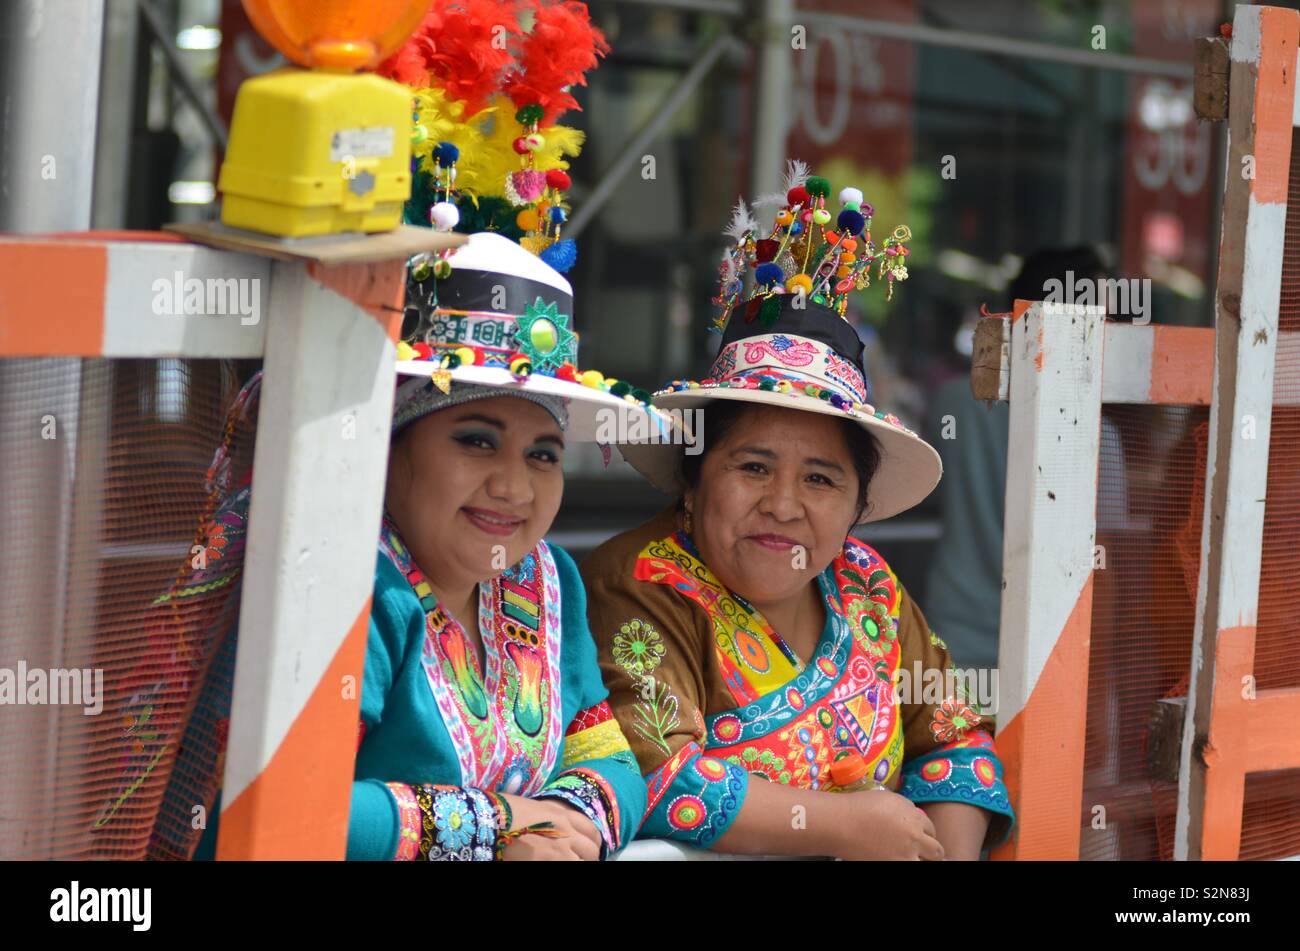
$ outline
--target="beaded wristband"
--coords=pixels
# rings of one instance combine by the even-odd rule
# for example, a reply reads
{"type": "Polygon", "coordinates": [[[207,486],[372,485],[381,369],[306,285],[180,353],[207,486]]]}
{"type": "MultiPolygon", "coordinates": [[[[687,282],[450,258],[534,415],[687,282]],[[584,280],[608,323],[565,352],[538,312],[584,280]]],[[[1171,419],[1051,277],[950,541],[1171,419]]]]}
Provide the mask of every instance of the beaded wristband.
{"type": "Polygon", "coordinates": [[[513,814],[511,808],[505,798],[496,792],[488,791],[485,794],[494,807],[497,833],[493,850],[493,861],[501,860],[506,846],[512,840],[509,834],[513,821],[513,814]]]}

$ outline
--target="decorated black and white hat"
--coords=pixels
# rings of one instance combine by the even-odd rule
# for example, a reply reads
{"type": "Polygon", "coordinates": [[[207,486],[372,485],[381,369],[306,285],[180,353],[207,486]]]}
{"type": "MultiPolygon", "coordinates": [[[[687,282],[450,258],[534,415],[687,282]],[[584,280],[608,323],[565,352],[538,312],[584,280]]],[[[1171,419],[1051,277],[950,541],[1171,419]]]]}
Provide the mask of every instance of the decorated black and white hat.
{"type": "Polygon", "coordinates": [[[567,279],[519,244],[498,234],[481,231],[438,262],[448,265],[442,278],[434,277],[434,264],[418,261],[410,270],[397,368],[399,375],[416,379],[400,386],[394,419],[394,431],[433,410],[487,395],[514,395],[533,400],[550,409],[562,407],[562,421],[574,439],[614,442],[622,433],[668,431],[668,422],[649,405],[649,393],[594,370],[578,368],[578,336],[572,325],[572,291],[567,279]]]}

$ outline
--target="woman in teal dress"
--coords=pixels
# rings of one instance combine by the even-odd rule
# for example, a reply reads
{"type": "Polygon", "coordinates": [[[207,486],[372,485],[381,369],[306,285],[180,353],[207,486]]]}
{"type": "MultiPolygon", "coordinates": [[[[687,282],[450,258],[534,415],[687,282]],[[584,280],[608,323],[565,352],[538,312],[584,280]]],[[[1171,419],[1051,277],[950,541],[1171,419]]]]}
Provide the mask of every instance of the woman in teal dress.
{"type": "MultiPolygon", "coordinates": [[[[543,540],[562,501],[564,441],[590,439],[614,418],[628,428],[660,422],[646,405],[609,392],[609,385],[576,383],[576,338],[567,331],[573,300],[566,280],[514,242],[483,232],[448,256],[452,275],[442,280],[410,281],[404,341],[398,345],[398,373],[384,514],[379,534],[346,855],[350,859],[603,859],[631,841],[643,817],[647,793],[634,756],[609,707],[586,617],[585,589],[570,555],[543,540]],[[467,325],[483,331],[485,323],[502,346],[485,345],[464,333],[467,325]],[[503,308],[491,309],[478,296],[497,293],[504,288],[503,308]]],[[[213,516],[237,553],[251,491],[247,483],[213,516]]],[[[230,700],[205,689],[194,725],[222,721],[230,700]]],[[[217,827],[212,823],[198,854],[210,854],[217,827]]],[[[214,666],[229,665],[234,643],[227,643],[214,666]]],[[[182,587],[198,591],[208,578],[199,572],[182,587]]],[[[229,574],[230,558],[210,570],[229,574]]]]}
{"type": "Polygon", "coordinates": [[[647,407],[575,381],[576,338],[566,333],[572,302],[567,281],[520,246],[495,234],[482,233],[449,256],[450,278],[410,282],[407,307],[414,324],[398,351],[398,389],[365,669],[347,856],[364,859],[592,859],[608,856],[632,839],[644,813],[645,788],[637,763],[608,705],[587,623],[585,590],[571,557],[542,540],[559,509],[563,490],[562,456],[566,438],[590,439],[607,414],[648,414],[647,407]],[[492,322],[497,347],[480,343],[484,322],[492,322]]]}

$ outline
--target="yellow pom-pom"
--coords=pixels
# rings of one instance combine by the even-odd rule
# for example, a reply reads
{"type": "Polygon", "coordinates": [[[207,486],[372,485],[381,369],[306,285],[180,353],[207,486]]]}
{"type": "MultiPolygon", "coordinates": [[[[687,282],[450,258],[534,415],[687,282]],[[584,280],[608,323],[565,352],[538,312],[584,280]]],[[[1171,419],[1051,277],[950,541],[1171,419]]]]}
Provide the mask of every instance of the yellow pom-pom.
{"type": "Polygon", "coordinates": [[[791,392],[792,389],[790,381],[779,381],[776,385],[777,392],[787,393],[791,392]]]}
{"type": "Polygon", "coordinates": [[[534,255],[540,255],[542,251],[554,243],[553,239],[543,236],[533,236],[525,235],[519,242],[520,246],[534,255]]]}
{"type": "Polygon", "coordinates": [[[585,386],[592,388],[599,388],[604,379],[602,374],[598,371],[594,370],[583,371],[579,377],[579,381],[585,386]]]}
{"type": "Polygon", "coordinates": [[[812,278],[809,275],[800,273],[791,277],[784,283],[788,292],[795,293],[798,289],[802,289],[805,294],[811,291],[813,284],[812,278]]]}
{"type": "Polygon", "coordinates": [[[474,350],[467,346],[456,348],[454,352],[460,359],[463,366],[473,365],[476,360],[476,355],[474,350]]]}
{"type": "Polygon", "coordinates": [[[398,361],[410,361],[418,358],[418,352],[412,347],[404,342],[398,342],[396,349],[396,356],[398,361]]]}

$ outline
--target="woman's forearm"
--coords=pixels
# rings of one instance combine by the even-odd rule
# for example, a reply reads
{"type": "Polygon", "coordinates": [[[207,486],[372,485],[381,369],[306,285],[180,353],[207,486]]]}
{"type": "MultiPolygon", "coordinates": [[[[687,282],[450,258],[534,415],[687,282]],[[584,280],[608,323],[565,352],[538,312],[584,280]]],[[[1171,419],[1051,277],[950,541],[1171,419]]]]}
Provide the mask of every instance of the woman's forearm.
{"type": "Polygon", "coordinates": [[[833,856],[840,825],[835,819],[836,794],[773,783],[751,775],[742,807],[730,826],[710,847],[716,851],[738,854],[798,856],[833,856]]]}
{"type": "Polygon", "coordinates": [[[919,804],[933,822],[936,836],[944,848],[946,858],[950,860],[978,860],[991,818],[990,812],[975,806],[956,802],[933,802],[919,804]]]}

